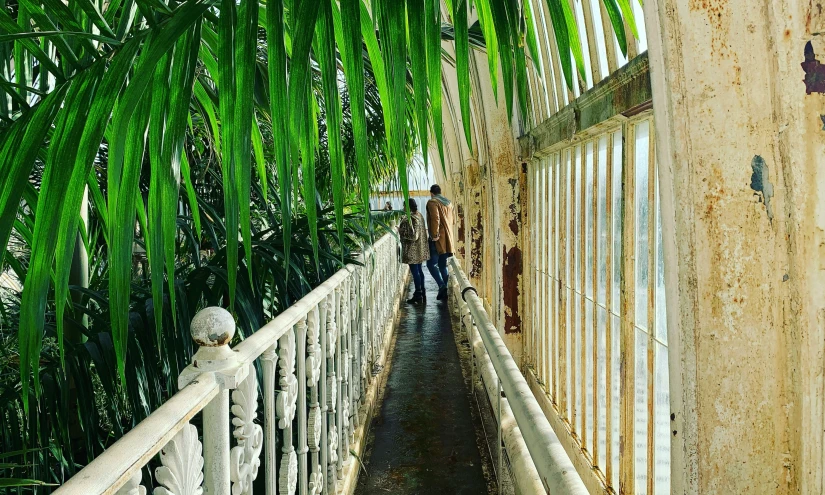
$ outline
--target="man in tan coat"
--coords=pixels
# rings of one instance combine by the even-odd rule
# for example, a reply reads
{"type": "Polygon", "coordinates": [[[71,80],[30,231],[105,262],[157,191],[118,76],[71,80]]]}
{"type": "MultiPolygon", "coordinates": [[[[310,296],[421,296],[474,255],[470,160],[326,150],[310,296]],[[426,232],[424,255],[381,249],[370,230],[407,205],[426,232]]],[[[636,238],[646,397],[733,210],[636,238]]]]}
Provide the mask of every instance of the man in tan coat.
{"type": "Polygon", "coordinates": [[[449,274],[447,267],[447,259],[453,255],[453,248],[454,244],[452,231],[453,219],[453,209],[450,200],[441,195],[441,187],[436,184],[430,187],[431,198],[426,205],[429,236],[430,259],[426,262],[429,272],[439,286],[438,300],[446,299],[447,289],[447,282],[449,274]]]}

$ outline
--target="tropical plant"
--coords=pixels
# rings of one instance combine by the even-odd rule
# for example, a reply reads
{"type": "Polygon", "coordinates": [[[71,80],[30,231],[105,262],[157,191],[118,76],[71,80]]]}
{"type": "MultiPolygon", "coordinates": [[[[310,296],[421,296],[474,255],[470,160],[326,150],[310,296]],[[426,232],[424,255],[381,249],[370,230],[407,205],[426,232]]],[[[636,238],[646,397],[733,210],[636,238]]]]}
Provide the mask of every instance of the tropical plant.
{"type": "MultiPolygon", "coordinates": [[[[377,224],[368,211],[371,186],[395,178],[407,196],[407,164],[417,149],[428,150],[431,132],[443,166],[441,63],[455,64],[466,138],[470,140],[469,48],[486,49],[495,92],[501,71],[508,114],[515,100],[522,115],[528,112],[526,56],[537,54],[529,1],[511,0],[421,0],[67,0],[0,0],[0,274],[12,271],[25,289],[2,297],[2,344],[3,449],[24,451],[21,463],[0,463],[0,472],[27,473],[26,479],[58,482],[159,404],[175,387],[170,381],[192,353],[185,329],[195,311],[206,304],[221,304],[233,311],[246,334],[338,268],[360,241],[369,240],[377,224]],[[442,39],[455,40],[455,60],[442,56],[442,39]],[[75,401],[80,410],[79,416],[60,414],[75,401]],[[472,3],[479,23],[467,23],[472,3]],[[80,431],[82,448],[72,448],[80,431]]],[[[567,85],[572,86],[573,62],[583,75],[581,47],[569,1],[547,0],[567,85]]],[[[634,28],[628,0],[603,0],[624,50],[623,18],[634,28]]]]}

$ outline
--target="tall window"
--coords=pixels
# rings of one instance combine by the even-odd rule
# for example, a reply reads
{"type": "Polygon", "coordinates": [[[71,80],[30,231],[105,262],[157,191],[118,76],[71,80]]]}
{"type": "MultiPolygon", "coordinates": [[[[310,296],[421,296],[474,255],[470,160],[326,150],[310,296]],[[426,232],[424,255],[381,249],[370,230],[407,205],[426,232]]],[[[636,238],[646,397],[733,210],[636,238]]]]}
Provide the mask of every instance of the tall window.
{"type": "Polygon", "coordinates": [[[621,484],[627,493],[658,495],[670,492],[670,415],[661,223],[652,120],[648,113],[589,135],[572,145],[560,145],[530,164],[530,207],[532,240],[531,273],[533,313],[528,355],[536,379],[542,386],[567,432],[556,432],[572,437],[580,455],[592,466],[600,482],[618,492],[621,484]],[[620,456],[620,443],[624,439],[626,452],[620,456]]]}

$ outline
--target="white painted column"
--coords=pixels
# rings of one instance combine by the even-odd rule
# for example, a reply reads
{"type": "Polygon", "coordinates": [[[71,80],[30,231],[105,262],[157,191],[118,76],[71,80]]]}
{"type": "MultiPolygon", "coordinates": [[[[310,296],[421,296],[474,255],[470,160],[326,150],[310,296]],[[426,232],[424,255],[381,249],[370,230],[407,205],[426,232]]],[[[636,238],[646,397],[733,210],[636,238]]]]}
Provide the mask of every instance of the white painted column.
{"type": "Polygon", "coordinates": [[[644,2],[653,90],[664,236],[672,417],[672,494],[736,493],[823,494],[823,369],[825,365],[825,136],[822,115],[825,111],[820,61],[825,60],[825,42],[817,35],[825,29],[823,1],[761,0],[661,0],[644,2]]]}

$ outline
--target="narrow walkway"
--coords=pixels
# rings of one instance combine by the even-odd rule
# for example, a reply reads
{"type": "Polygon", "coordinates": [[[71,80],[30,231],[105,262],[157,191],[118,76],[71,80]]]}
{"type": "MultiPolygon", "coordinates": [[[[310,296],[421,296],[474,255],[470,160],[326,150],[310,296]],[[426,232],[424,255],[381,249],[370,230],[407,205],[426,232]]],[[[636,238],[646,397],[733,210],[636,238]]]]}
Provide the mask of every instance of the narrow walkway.
{"type": "Polygon", "coordinates": [[[364,461],[366,470],[359,477],[356,495],[391,494],[485,495],[487,491],[461,366],[453,335],[446,301],[436,301],[437,286],[427,275],[428,302],[426,306],[402,303],[393,358],[380,410],[373,420],[364,461]]]}

